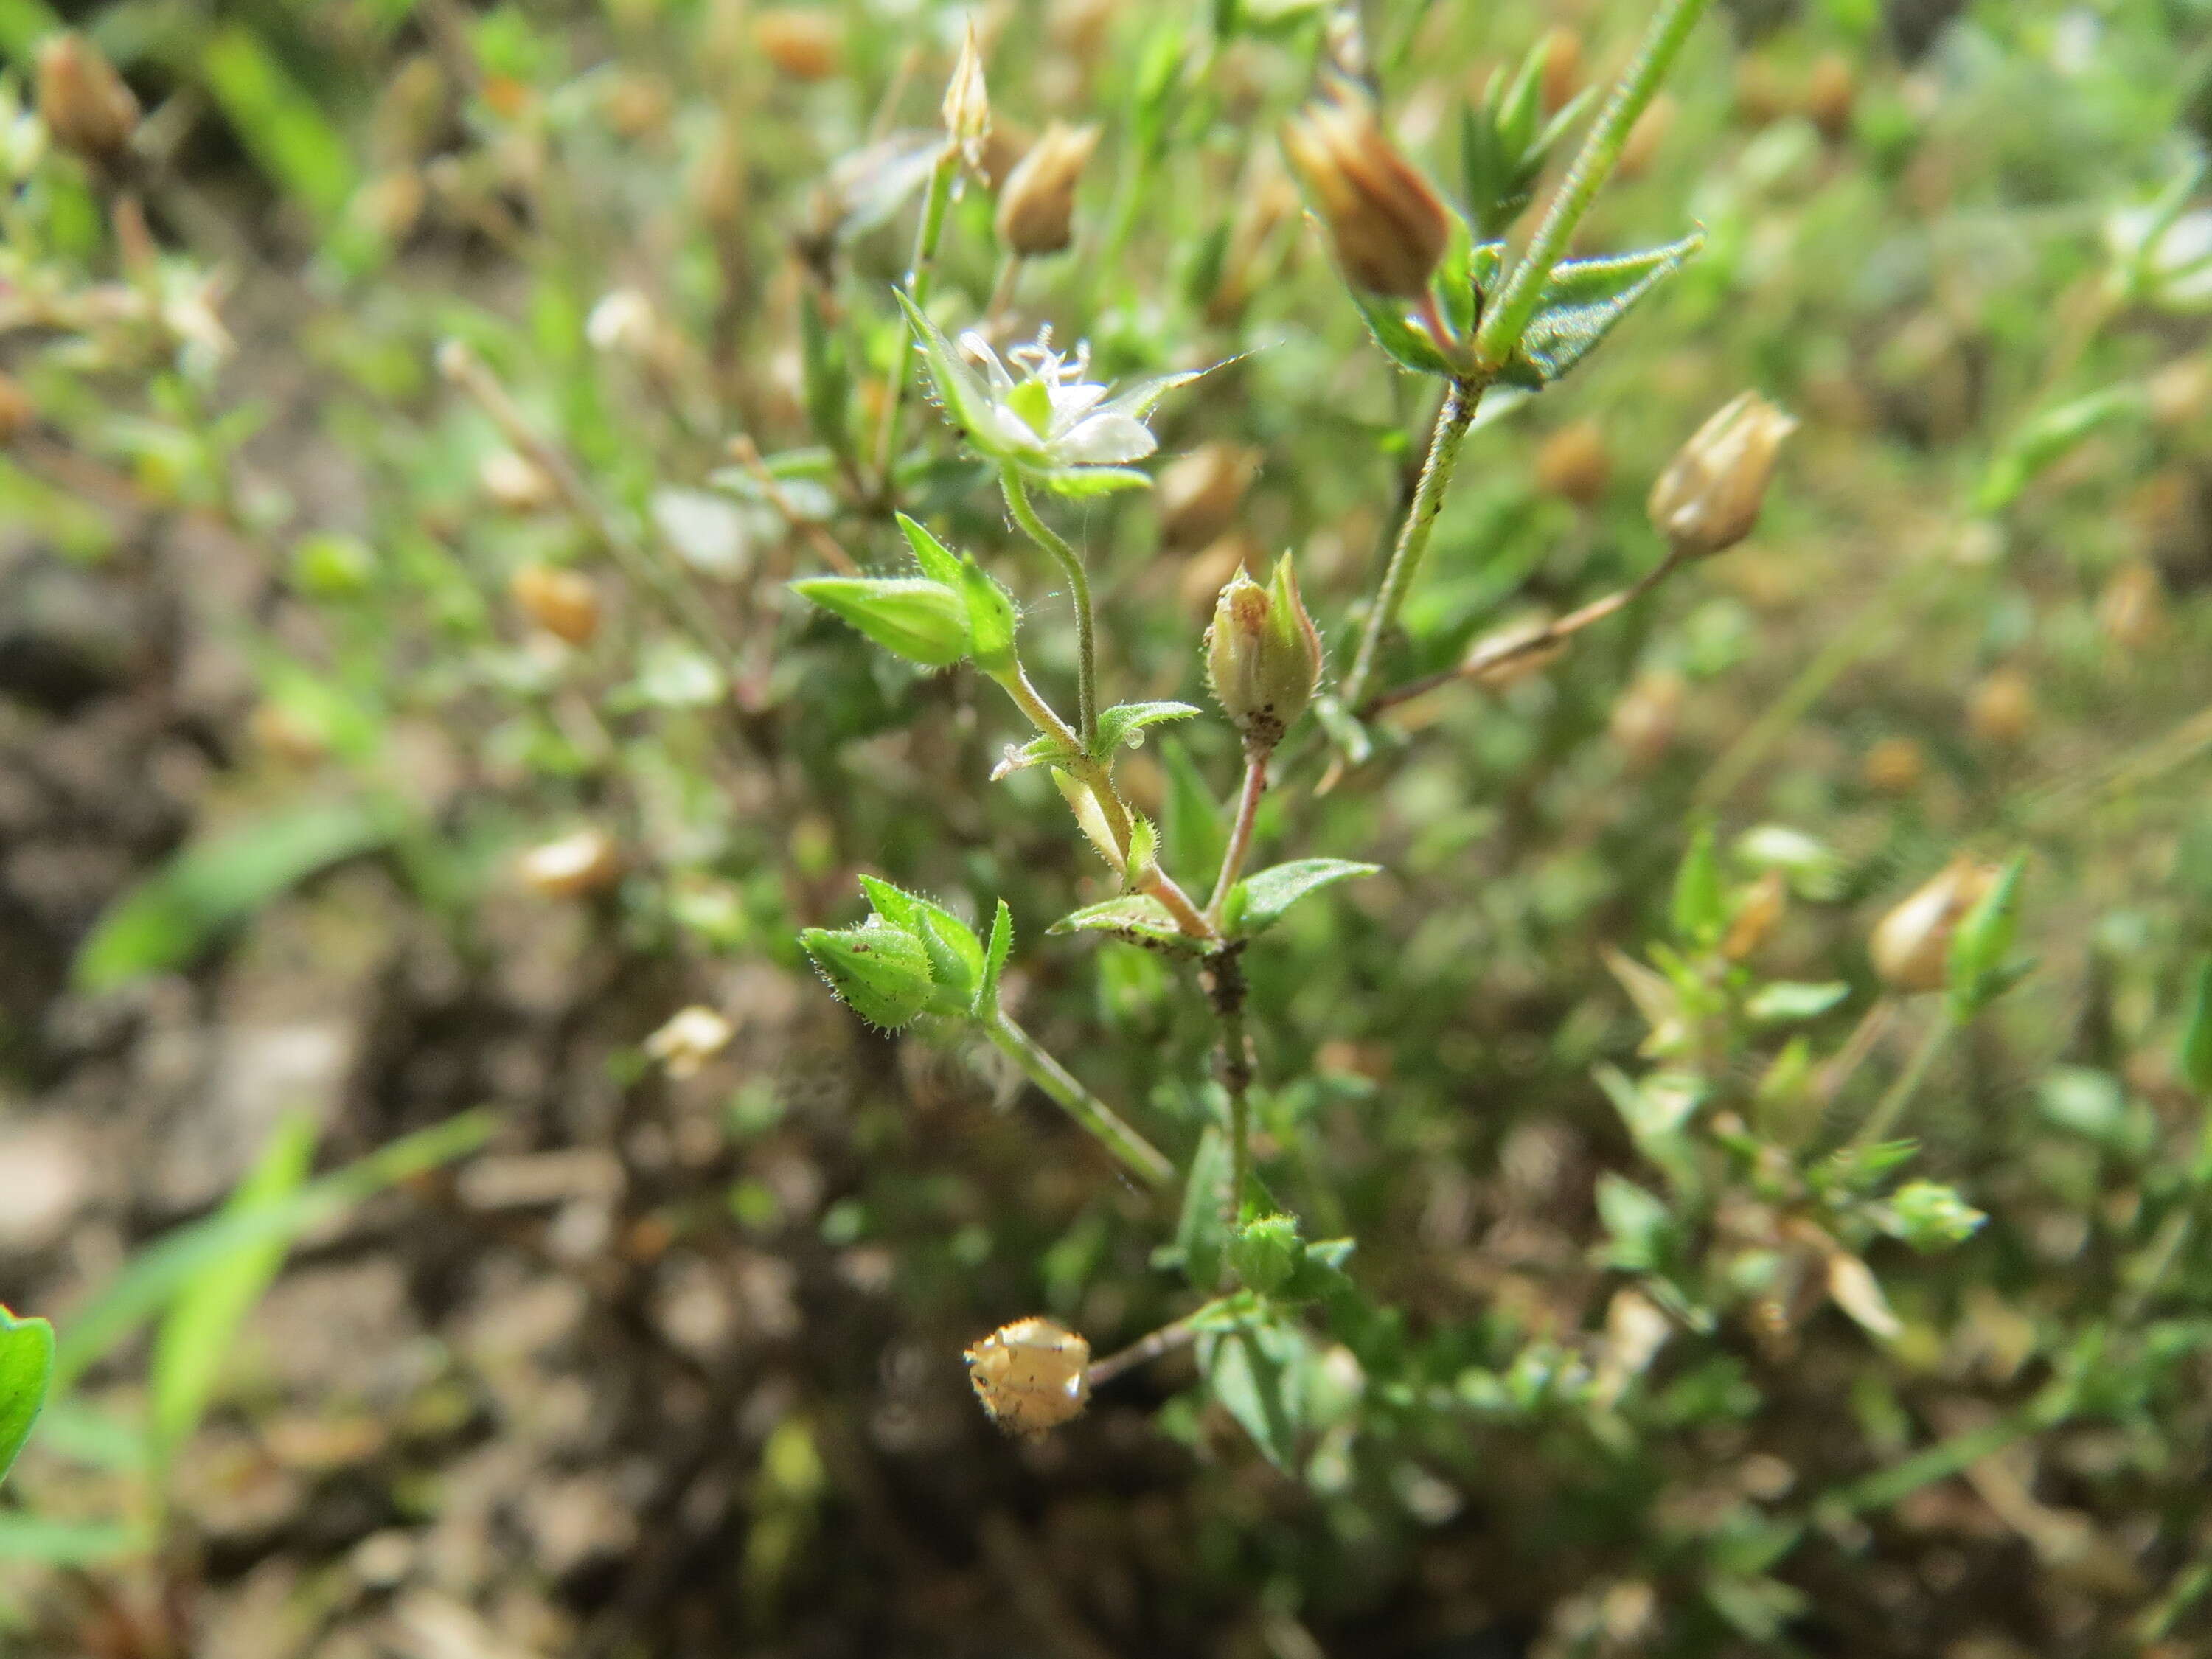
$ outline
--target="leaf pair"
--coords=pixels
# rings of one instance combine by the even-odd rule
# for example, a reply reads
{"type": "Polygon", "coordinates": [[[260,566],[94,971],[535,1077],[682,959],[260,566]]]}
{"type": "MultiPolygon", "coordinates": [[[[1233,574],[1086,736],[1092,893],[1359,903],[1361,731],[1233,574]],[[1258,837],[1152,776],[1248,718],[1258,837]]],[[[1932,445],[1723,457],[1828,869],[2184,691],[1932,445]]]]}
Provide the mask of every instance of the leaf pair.
{"type": "MultiPolygon", "coordinates": [[[[1273,926],[1300,899],[1338,882],[1380,872],[1380,866],[1337,859],[1315,858],[1295,860],[1259,872],[1236,884],[1223,908],[1222,927],[1227,939],[1250,939],[1273,926]]],[[[1081,908],[1060,919],[1047,931],[1056,935],[1081,931],[1106,932],[1131,943],[1158,945],[1192,951],[1205,949],[1205,943],[1182,932],[1164,906],[1147,894],[1127,894],[1081,908]]]]}

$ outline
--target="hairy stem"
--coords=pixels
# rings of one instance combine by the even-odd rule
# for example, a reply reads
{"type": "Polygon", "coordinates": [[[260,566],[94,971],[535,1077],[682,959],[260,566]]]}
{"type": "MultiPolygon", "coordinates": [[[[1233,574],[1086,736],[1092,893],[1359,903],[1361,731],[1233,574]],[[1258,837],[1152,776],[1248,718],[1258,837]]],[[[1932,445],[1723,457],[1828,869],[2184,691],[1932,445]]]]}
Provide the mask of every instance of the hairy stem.
{"type": "Polygon", "coordinates": [[[1250,848],[1259,805],[1267,787],[1268,756],[1265,753],[1248,754],[1245,775],[1235,822],[1205,915],[1209,924],[1218,929],[1228,895],[1240,877],[1250,848]]]}
{"type": "Polygon", "coordinates": [[[1070,544],[1048,527],[1036,513],[1017,470],[1009,466],[1000,472],[1003,493],[1013,518],[1029,538],[1059,563],[1069,583],[1076,615],[1079,665],[1079,727],[1082,747],[1087,753],[1097,736],[1096,661],[1092,601],[1088,577],[1081,558],[1070,544]]]}
{"type": "Polygon", "coordinates": [[[1103,1103],[1007,1015],[1001,1012],[984,1022],[983,1028],[994,1044],[1011,1058],[1040,1090],[1066,1110],[1134,1174],[1152,1187],[1167,1187],[1175,1178],[1175,1168],[1164,1155],[1103,1103]]]}
{"type": "Polygon", "coordinates": [[[1860,1148],[1880,1142],[1893,1130],[1959,1024],[1947,1007],[1929,1028],[1906,1066],[1850,1139],[1850,1146],[1860,1148]]]}
{"type": "Polygon", "coordinates": [[[1195,1340],[1200,1322],[1218,1311],[1227,1298],[1216,1298],[1149,1334],[1113,1354],[1091,1364],[1086,1370],[1087,1383],[1094,1389],[1133,1370],[1185,1346],[1195,1340]]]}
{"type": "Polygon", "coordinates": [[[1632,125],[1651,101],[1690,33],[1710,4],[1710,0],[1662,0],[1632,63],[1607,100],[1531,240],[1479,328],[1474,343],[1474,360],[1480,369],[1493,375],[1509,359],[1540,304],[1545,283],[1565,252],[1575,231],[1618,162],[1632,125]]]}
{"type": "MultiPolygon", "coordinates": [[[[960,156],[958,145],[949,143],[930,173],[918,224],[915,246],[904,281],[905,289],[918,308],[926,305],[936,253],[942,234],[960,156]]],[[[881,500],[888,503],[893,496],[892,478],[905,386],[909,375],[912,331],[902,326],[898,332],[877,441],[876,468],[881,500]]]]}
{"type": "Polygon", "coordinates": [[[1225,1218],[1232,1229],[1239,1220],[1252,1178],[1250,1090],[1252,1073],[1249,1044],[1244,1018],[1247,990],[1237,946],[1230,945],[1208,957],[1202,969],[1203,982],[1218,1023],[1220,1074],[1230,1107],[1231,1176],[1224,1205],[1225,1218]]]}
{"type": "Polygon", "coordinates": [[[1389,561],[1379,591],[1367,615],[1353,663],[1339,696],[1346,708],[1358,708],[1375,671],[1384,641],[1394,626],[1425,551],[1464,441],[1484,389],[1481,382],[1455,382],[1440,408],[1413,498],[1389,561]]]}

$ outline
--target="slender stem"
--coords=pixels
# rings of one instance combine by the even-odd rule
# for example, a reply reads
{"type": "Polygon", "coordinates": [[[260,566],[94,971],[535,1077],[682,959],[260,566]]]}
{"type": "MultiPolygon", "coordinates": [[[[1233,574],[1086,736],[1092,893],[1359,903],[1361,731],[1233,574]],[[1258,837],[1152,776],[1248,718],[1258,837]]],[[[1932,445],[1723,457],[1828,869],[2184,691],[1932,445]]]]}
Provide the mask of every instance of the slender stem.
{"type": "Polygon", "coordinates": [[[860,567],[820,522],[802,516],[769,467],[751,436],[742,433],[729,441],[728,450],[759,486],[772,508],[785,520],[787,527],[802,534],[825,563],[840,574],[849,576],[860,574],[860,567]]]}
{"type": "Polygon", "coordinates": [[[1249,1044],[1244,1018],[1248,987],[1241,967],[1240,947],[1231,944],[1209,956],[1202,965],[1202,983],[1218,1021],[1220,1073],[1230,1106],[1231,1177],[1224,1204],[1226,1222],[1233,1228],[1241,1217],[1252,1178],[1250,1090],[1252,1073],[1249,1044]]]}
{"type": "Polygon", "coordinates": [[[1171,1184],[1176,1170],[1167,1158],[1090,1091],[1012,1018],[1000,1011],[982,1027],[994,1045],[1009,1056],[1040,1090],[1066,1110],[1137,1176],[1155,1188],[1171,1184]]]}
{"type": "Polygon", "coordinates": [[[1090,1364],[1086,1371],[1087,1382],[1093,1390],[1121,1375],[1191,1343],[1197,1337],[1199,1322],[1216,1313],[1228,1298],[1223,1297],[1211,1301],[1174,1321],[1158,1328],[1113,1354],[1090,1364]]]}
{"type": "Polygon", "coordinates": [[[1387,566],[1380,589],[1368,613],[1354,661],[1339,695],[1346,708],[1357,708],[1376,668],[1383,641],[1393,628],[1426,549],[1464,440],[1483,392],[1481,382],[1455,382],[1440,408],[1415,494],[1387,566]]]}
{"type": "Polygon", "coordinates": [[[983,330],[988,337],[1003,315],[1012,305],[1024,262],[1019,256],[1009,252],[1002,257],[984,314],[983,330]]]}
{"type": "Polygon", "coordinates": [[[1009,673],[995,678],[1041,732],[1073,749],[1079,749],[1079,737],[1036,689],[1029,678],[1024,665],[1017,661],[1009,673]]]}
{"type": "Polygon", "coordinates": [[[1529,245],[1489,310],[1475,336],[1474,356],[1477,364],[1492,374],[1507,362],[1538,307],[1546,281],[1565,252],[1574,232],[1616,165],[1635,121],[1650,104],[1711,0],[1662,0],[1630,66],[1607,100],[1529,245]]]}
{"type": "Polygon", "coordinates": [[[1083,750],[1088,753],[1097,737],[1096,664],[1092,601],[1089,580],[1081,557],[1066,540],[1044,524],[1033,507],[1017,470],[1009,466],[1000,473],[1003,493],[1013,518],[1031,540],[1057,560],[1069,583],[1076,615],[1078,656],[1079,727],[1083,750]]]}
{"type": "MultiPolygon", "coordinates": [[[[933,264],[943,231],[951,193],[951,186],[961,160],[958,144],[949,143],[929,175],[910,262],[904,277],[904,288],[917,307],[926,306],[933,264]]],[[[904,392],[908,375],[912,344],[911,331],[903,326],[899,329],[878,435],[876,465],[881,498],[887,503],[892,497],[892,477],[904,392]]]]}
{"type": "Polygon", "coordinates": [[[1925,1079],[1935,1060],[1959,1024],[1947,1006],[1933,1023],[1906,1066],[1851,1138],[1849,1145],[1861,1148],[1880,1142],[1891,1132],[1925,1079]]]}
{"type": "Polygon", "coordinates": [[[1185,936],[1211,942],[1218,937],[1215,927],[1182,887],[1167,872],[1155,866],[1137,884],[1163,904],[1185,936]]]}
{"type": "Polygon", "coordinates": [[[1897,998],[1885,994],[1871,1004],[1839,1051],[1817,1075],[1814,1085],[1814,1097],[1823,1109],[1833,1102],[1880,1040],[1899,1010],[1897,998]]]}
{"type": "Polygon", "coordinates": [[[1258,808],[1267,787],[1267,754],[1248,754],[1246,770],[1237,811],[1215,885],[1205,913],[1208,922],[1218,928],[1229,893],[1239,878],[1249,851],[1258,808]]]}

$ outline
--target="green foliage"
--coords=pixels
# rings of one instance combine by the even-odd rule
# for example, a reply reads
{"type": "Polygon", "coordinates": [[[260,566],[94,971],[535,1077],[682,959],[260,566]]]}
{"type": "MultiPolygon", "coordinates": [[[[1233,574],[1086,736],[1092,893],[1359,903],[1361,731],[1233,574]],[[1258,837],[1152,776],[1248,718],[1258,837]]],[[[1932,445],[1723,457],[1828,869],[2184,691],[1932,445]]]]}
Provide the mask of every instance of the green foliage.
{"type": "Polygon", "coordinates": [[[44,1405],[52,1368],[55,1341],[52,1326],[41,1318],[20,1318],[0,1306],[0,1480],[3,1480],[34,1426],[44,1405]]]}

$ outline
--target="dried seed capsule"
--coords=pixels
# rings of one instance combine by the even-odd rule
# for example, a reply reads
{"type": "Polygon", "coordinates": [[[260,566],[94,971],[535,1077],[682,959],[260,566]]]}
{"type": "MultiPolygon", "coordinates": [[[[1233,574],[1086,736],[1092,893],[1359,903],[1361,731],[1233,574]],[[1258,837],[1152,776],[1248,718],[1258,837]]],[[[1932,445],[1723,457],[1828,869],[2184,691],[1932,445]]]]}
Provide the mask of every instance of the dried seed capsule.
{"type": "Polygon", "coordinates": [[[1925,752],[1917,741],[1902,736],[1882,738],[1869,749],[1862,765],[1862,775],[1868,787],[1878,793],[1893,796],[1909,795],[1919,786],[1926,769],[1925,752]]]}
{"type": "Polygon", "coordinates": [[[981,165],[982,149],[992,131],[993,124],[987,85],[972,17],[964,30],[962,47],[941,103],[941,114],[948,137],[961,148],[970,166],[981,165]]]}
{"type": "Polygon", "coordinates": [[[519,607],[539,627],[572,646],[583,646],[595,636],[601,615],[596,589],[587,578],[574,571],[531,563],[516,569],[510,581],[510,592],[519,607]]]}
{"type": "Polygon", "coordinates": [[[1258,467],[1258,453],[1233,444],[1208,443],[1173,462],[1161,471],[1154,494],[1160,515],[1162,539],[1170,548],[1196,548],[1210,543],[1226,531],[1258,467]]]}
{"type": "Polygon", "coordinates": [[[1882,918],[1869,940],[1869,954],[1878,975],[1892,990],[1904,992],[1938,990],[1948,983],[1950,944],[1960,921],[1996,881],[2000,871],[1960,855],[1882,918]]]}
{"type": "Polygon", "coordinates": [[[780,72],[800,81],[820,81],[838,74],[843,64],[844,31],[841,20],[823,9],[808,6],[782,6],[760,12],[754,22],[754,40],[762,52],[780,72]]]}
{"type": "Polygon", "coordinates": [[[1594,421],[1583,420],[1562,427],[1549,435],[1539,450],[1535,466],[1537,483],[1543,491],[1577,507],[1590,507],[1602,499],[1611,477],[1611,459],[1601,427],[1594,421]]]}
{"type": "Polygon", "coordinates": [[[1987,676],[1975,686],[1969,700],[1967,713],[1969,730],[1978,740],[1994,746],[2008,747],[2022,741],[2033,727],[2036,711],[2033,690],[2027,676],[2016,669],[2000,669],[1987,676]]]}
{"type": "Polygon", "coordinates": [[[543,896],[558,898],[580,897],[608,887],[621,875],[621,856],[611,837],[598,829],[586,829],[527,850],[518,861],[517,871],[523,884],[543,896]]]}
{"type": "Polygon", "coordinates": [[[501,449],[485,455],[478,466],[478,482],[485,495],[501,509],[519,515],[538,512],[551,505],[556,495],[553,482],[539,466],[517,452],[501,449]]]}
{"type": "Polygon", "coordinates": [[[734,1035],[734,1028],[720,1015],[707,1006],[693,1005],[681,1010],[647,1039],[642,1048],[648,1057],[661,1062],[670,1078],[681,1081],[696,1074],[706,1062],[728,1045],[734,1035]]]}
{"type": "Polygon", "coordinates": [[[1679,558],[1703,558],[1742,542],[1754,527],[1771,481],[1779,444],[1797,426],[1795,419],[1753,392],[1744,392],[1709,418],[1686,442],[1654,485],[1647,502],[1648,516],[1679,558]]]}
{"type": "Polygon", "coordinates": [[[965,1352],[971,1382],[984,1409],[1001,1427],[1026,1437],[1036,1437],[1079,1416],[1087,1402],[1090,1345],[1084,1337],[1045,1317],[1029,1317],[1003,1326],[965,1352]]]}
{"type": "Polygon", "coordinates": [[[1002,248],[1017,258],[1028,258],[1060,252],[1071,245],[1073,193],[1098,141],[1101,129],[1094,124],[1075,128],[1054,121],[1007,176],[998,205],[994,226],[1002,248]]]}
{"type": "Polygon", "coordinates": [[[1326,98],[1312,100],[1286,123],[1280,135],[1285,153],[1311,198],[1347,281],[1358,288],[1383,295],[1413,298],[1423,294],[1445,250],[1449,234],[1449,216],[1429,185],[1384,134],[1371,100],[1355,86],[1340,82],[1326,98]]]}
{"type": "Polygon", "coordinates": [[[66,32],[51,38],[40,50],[37,68],[37,104],[40,116],[57,143],[87,161],[103,166],[122,159],[140,119],[138,101],[104,55],[82,35],[66,32]]]}
{"type": "Polygon", "coordinates": [[[1322,652],[1318,633],[1299,596],[1291,558],[1286,553],[1279,562],[1269,585],[1263,589],[1240,569],[1221,590],[1206,638],[1207,677],[1213,695],[1243,735],[1248,751],[1263,754],[1272,750],[1309,703],[1322,668],[1322,652]]]}

